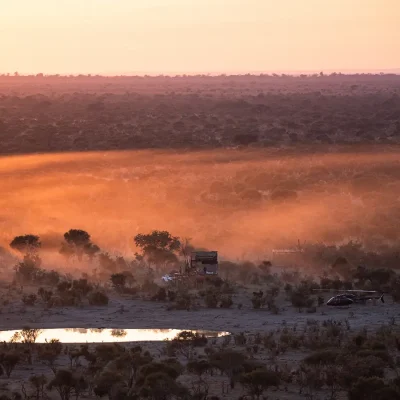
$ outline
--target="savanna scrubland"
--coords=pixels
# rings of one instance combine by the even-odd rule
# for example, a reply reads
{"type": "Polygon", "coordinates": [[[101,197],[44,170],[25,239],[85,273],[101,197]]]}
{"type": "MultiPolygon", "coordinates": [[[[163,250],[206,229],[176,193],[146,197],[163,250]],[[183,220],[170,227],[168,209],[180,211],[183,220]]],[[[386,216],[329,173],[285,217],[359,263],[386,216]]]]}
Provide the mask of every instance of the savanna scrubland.
{"type": "Polygon", "coordinates": [[[108,396],[110,400],[251,398],[288,399],[364,399],[387,400],[400,398],[400,332],[398,326],[400,291],[399,267],[400,185],[400,76],[391,75],[333,75],[329,76],[123,77],[44,77],[0,76],[0,175],[1,187],[0,206],[1,330],[20,330],[22,335],[0,345],[0,388],[3,399],[91,398],[108,396]],[[154,328],[201,329],[232,332],[231,337],[207,338],[186,332],[167,342],[85,345],[67,345],[57,342],[35,343],[37,329],[52,328],[154,328]],[[181,266],[192,248],[220,251],[220,277],[195,277],[182,281],[162,284],[160,276],[181,266]],[[385,302],[332,310],[324,304],[333,290],[364,289],[387,293],[385,302]],[[293,259],[272,257],[272,249],[299,246],[303,250],[293,259]]]}

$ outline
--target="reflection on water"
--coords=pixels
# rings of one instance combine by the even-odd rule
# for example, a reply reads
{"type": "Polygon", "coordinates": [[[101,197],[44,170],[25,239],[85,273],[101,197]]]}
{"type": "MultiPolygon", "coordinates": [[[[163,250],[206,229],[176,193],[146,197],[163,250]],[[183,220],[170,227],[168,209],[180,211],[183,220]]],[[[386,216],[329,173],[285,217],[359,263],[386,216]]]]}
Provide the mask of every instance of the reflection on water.
{"type": "Polygon", "coordinates": [[[115,337],[125,337],[127,334],[126,330],[120,329],[113,329],[111,333],[112,336],[115,337]]]}
{"type": "MultiPolygon", "coordinates": [[[[91,329],[77,328],[69,328],[64,329],[46,329],[40,330],[35,343],[44,343],[53,339],[57,339],[63,343],[78,343],[117,342],[153,341],[160,341],[173,339],[184,330],[172,329],[101,329],[95,328],[91,329]]],[[[8,342],[14,337],[20,337],[20,335],[15,335],[22,331],[11,330],[9,331],[0,331],[0,342],[8,342]]],[[[215,338],[229,335],[229,332],[222,332],[199,330],[193,331],[210,338],[215,338]]]]}

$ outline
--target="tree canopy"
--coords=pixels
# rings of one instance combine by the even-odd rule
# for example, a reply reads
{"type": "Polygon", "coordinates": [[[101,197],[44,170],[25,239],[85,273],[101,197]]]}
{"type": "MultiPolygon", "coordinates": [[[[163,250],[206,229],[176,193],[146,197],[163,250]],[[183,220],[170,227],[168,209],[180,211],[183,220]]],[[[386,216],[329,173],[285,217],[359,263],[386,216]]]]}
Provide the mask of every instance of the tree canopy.
{"type": "Polygon", "coordinates": [[[22,253],[29,253],[37,251],[41,246],[41,244],[39,236],[31,234],[27,234],[25,235],[17,236],[11,241],[10,246],[12,248],[22,253]]]}
{"type": "Polygon", "coordinates": [[[63,235],[65,239],[68,244],[73,245],[77,247],[82,247],[90,243],[90,236],[86,231],[78,229],[71,229],[63,235]]]}
{"type": "Polygon", "coordinates": [[[60,253],[61,254],[68,258],[76,256],[81,262],[83,255],[87,255],[91,260],[100,249],[97,245],[91,242],[91,237],[88,232],[80,229],[71,229],[63,235],[65,241],[61,244],[60,253]]]}
{"type": "Polygon", "coordinates": [[[150,263],[172,263],[177,261],[177,253],[180,249],[181,245],[179,237],[172,236],[168,231],[161,231],[155,230],[148,234],[139,234],[134,237],[135,245],[142,250],[143,255],[150,263]]]}

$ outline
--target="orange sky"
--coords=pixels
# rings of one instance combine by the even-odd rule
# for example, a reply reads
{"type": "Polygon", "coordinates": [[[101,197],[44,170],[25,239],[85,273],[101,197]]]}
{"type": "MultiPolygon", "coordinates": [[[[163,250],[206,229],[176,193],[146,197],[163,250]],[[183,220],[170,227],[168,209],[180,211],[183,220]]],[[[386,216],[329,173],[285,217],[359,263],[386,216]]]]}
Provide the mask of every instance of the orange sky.
{"type": "Polygon", "coordinates": [[[0,0],[0,72],[42,73],[98,73],[107,74],[130,73],[198,73],[284,71],[337,70],[382,70],[400,67],[400,0],[107,0],[0,0]]]}

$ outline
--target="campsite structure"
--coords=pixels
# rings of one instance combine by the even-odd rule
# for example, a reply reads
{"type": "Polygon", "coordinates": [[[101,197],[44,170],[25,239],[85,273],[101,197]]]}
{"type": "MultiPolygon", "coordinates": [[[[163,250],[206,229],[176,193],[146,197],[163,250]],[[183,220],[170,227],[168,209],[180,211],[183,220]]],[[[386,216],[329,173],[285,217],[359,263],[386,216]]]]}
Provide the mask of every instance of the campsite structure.
{"type": "Polygon", "coordinates": [[[181,268],[180,271],[171,271],[170,273],[163,276],[162,279],[164,282],[175,281],[180,281],[195,276],[218,275],[218,251],[193,251],[185,262],[184,269],[181,268]]]}
{"type": "Polygon", "coordinates": [[[191,273],[203,275],[218,275],[218,251],[195,251],[191,253],[189,268],[191,273]]]}

